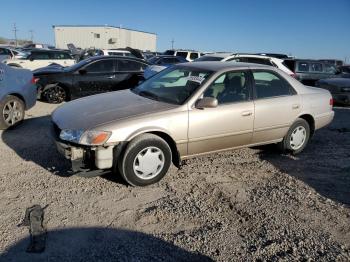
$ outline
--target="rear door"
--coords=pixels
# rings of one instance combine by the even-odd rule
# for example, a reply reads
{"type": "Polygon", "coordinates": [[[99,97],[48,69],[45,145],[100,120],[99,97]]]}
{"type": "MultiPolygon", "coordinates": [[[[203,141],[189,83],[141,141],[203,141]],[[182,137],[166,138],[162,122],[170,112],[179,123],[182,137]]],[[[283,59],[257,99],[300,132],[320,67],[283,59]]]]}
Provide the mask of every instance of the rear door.
{"type": "Polygon", "coordinates": [[[74,84],[77,88],[81,96],[86,96],[105,92],[112,91],[113,85],[113,80],[115,76],[114,70],[115,64],[114,59],[104,59],[95,61],[87,65],[74,74],[74,84]]]}
{"type": "Polygon", "coordinates": [[[284,137],[292,123],[293,123],[301,111],[300,97],[297,94],[291,85],[281,76],[275,72],[267,70],[253,70],[255,115],[254,126],[254,132],[252,142],[254,144],[277,140],[284,137]]]}

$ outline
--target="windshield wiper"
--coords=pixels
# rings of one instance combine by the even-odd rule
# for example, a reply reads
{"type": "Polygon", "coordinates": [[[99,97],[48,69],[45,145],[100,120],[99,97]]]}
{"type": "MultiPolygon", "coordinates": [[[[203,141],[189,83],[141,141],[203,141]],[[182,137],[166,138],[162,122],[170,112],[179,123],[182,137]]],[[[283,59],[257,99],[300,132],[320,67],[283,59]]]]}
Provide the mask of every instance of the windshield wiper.
{"type": "Polygon", "coordinates": [[[142,96],[153,99],[159,101],[159,97],[155,94],[151,92],[144,90],[141,91],[137,93],[141,96],[142,96]]]}

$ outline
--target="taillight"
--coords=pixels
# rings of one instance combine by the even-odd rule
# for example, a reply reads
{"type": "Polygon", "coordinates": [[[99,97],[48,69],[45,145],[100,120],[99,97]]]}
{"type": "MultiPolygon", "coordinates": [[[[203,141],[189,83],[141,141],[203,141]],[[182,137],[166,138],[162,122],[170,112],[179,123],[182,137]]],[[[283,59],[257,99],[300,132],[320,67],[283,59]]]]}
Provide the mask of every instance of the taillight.
{"type": "Polygon", "coordinates": [[[31,80],[32,85],[33,84],[36,84],[39,80],[39,78],[35,78],[34,75],[31,80]]]}
{"type": "Polygon", "coordinates": [[[334,99],[332,97],[329,102],[330,106],[333,106],[334,102],[334,99]]]}

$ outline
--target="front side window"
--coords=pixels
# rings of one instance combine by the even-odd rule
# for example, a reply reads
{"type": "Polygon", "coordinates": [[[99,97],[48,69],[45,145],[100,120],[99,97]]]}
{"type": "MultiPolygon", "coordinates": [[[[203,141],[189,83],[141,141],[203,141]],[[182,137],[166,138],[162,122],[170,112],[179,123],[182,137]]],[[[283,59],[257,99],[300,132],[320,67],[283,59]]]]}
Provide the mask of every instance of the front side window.
{"type": "Polygon", "coordinates": [[[190,55],[190,59],[193,60],[198,58],[198,53],[191,53],[190,55]]]}
{"type": "Polygon", "coordinates": [[[290,95],[296,94],[294,90],[291,86],[285,79],[278,75],[274,73],[266,71],[255,71],[257,72],[253,72],[253,76],[255,84],[256,96],[257,99],[267,98],[274,97],[290,95]]]}
{"type": "Polygon", "coordinates": [[[137,87],[132,90],[134,92],[142,96],[155,100],[179,105],[184,103],[187,99],[193,95],[194,93],[204,82],[212,73],[211,71],[182,67],[172,67],[162,71],[153,77],[147,80],[137,87]]]}
{"type": "Polygon", "coordinates": [[[100,73],[113,72],[113,61],[112,59],[109,59],[105,60],[97,61],[89,65],[85,68],[88,73],[100,73]]]}
{"type": "Polygon", "coordinates": [[[324,67],[324,69],[326,73],[335,74],[337,71],[336,66],[332,64],[325,64],[324,67]]]}
{"type": "Polygon", "coordinates": [[[60,53],[56,52],[58,53],[53,53],[51,54],[52,58],[52,59],[59,60],[67,59],[71,59],[70,55],[66,53],[60,53]]]}
{"type": "Polygon", "coordinates": [[[323,67],[321,63],[311,63],[311,66],[310,67],[312,72],[321,72],[323,71],[323,67]]]}
{"type": "Polygon", "coordinates": [[[243,71],[234,71],[225,73],[217,78],[206,90],[203,95],[205,97],[213,97],[217,99],[219,105],[222,104],[247,101],[249,100],[251,96],[249,80],[249,76],[247,72],[243,71]]]}

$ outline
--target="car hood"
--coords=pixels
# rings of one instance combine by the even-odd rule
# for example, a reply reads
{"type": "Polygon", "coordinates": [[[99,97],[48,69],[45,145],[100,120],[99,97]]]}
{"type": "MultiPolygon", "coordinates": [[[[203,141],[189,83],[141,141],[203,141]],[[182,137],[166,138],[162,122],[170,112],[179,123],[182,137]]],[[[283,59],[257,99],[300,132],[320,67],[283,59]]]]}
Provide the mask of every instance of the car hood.
{"type": "Polygon", "coordinates": [[[64,67],[57,65],[51,65],[46,67],[45,67],[34,70],[33,73],[35,76],[51,74],[64,73],[64,67]]]}
{"type": "Polygon", "coordinates": [[[118,91],[101,94],[83,98],[66,103],[55,110],[52,115],[53,122],[61,129],[89,130],[111,122],[116,122],[120,120],[146,114],[155,113],[176,107],[176,105],[155,101],[138,95],[129,90],[121,90],[123,91],[118,91]]]}

